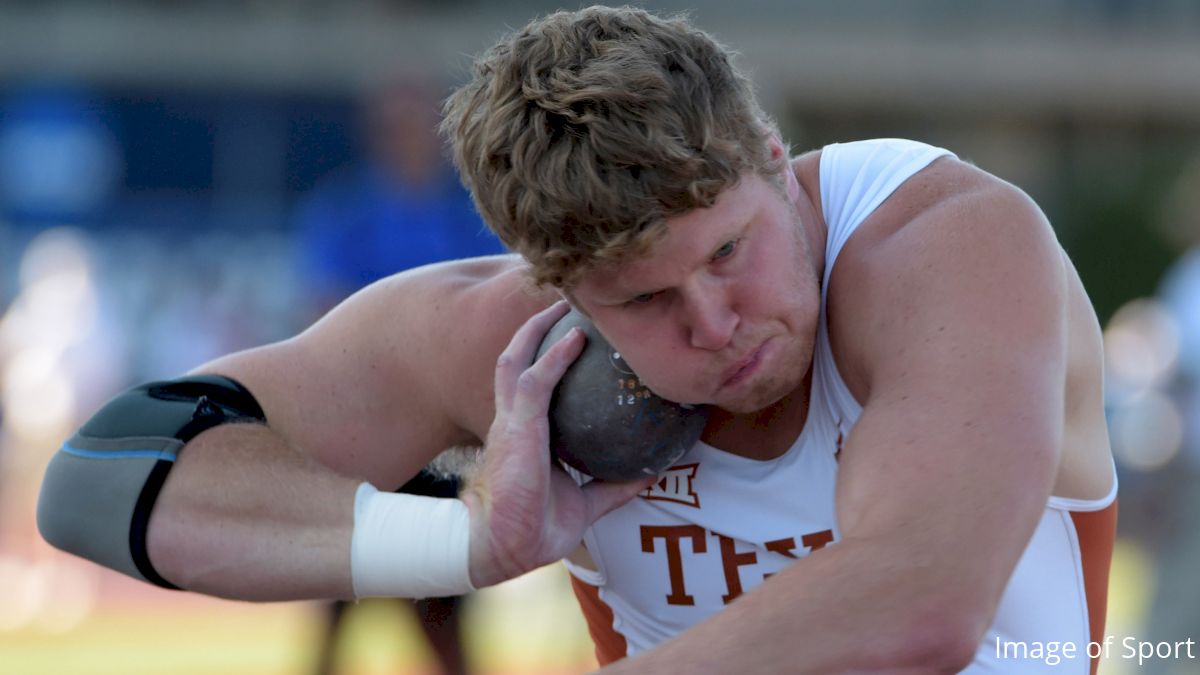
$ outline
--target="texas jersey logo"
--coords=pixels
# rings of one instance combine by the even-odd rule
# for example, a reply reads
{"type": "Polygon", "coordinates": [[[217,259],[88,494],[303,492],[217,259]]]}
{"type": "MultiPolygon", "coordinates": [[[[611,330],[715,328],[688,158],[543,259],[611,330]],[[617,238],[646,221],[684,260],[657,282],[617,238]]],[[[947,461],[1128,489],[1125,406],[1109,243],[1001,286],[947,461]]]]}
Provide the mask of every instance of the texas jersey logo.
{"type": "Polygon", "coordinates": [[[673,502],[699,508],[700,501],[693,484],[699,463],[673,466],[665,470],[660,476],[658,481],[638,495],[644,499],[673,502]]]}

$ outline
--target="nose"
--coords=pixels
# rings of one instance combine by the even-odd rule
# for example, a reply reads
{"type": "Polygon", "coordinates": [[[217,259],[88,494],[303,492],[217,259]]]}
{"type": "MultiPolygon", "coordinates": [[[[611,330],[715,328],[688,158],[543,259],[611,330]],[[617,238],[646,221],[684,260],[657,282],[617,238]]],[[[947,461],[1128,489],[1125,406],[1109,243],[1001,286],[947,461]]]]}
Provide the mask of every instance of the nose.
{"type": "Polygon", "coordinates": [[[684,305],[689,342],[692,347],[711,351],[718,351],[730,343],[741,319],[729,300],[728,294],[720,283],[711,283],[697,284],[686,293],[684,305]]]}

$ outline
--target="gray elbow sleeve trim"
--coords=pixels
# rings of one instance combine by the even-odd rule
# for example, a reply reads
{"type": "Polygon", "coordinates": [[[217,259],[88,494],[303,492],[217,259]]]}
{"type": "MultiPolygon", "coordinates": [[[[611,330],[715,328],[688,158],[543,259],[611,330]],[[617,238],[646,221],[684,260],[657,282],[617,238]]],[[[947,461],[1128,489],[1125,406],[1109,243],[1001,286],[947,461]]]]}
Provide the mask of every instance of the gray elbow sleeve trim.
{"type": "Polygon", "coordinates": [[[114,398],[64,443],[47,468],[38,502],[37,521],[40,533],[52,545],[129,575],[167,588],[178,589],[155,570],[146,551],[146,533],[153,505],[183,445],[203,431],[228,422],[266,422],[264,412],[247,388],[227,377],[205,375],[145,384],[131,389],[114,398]]]}

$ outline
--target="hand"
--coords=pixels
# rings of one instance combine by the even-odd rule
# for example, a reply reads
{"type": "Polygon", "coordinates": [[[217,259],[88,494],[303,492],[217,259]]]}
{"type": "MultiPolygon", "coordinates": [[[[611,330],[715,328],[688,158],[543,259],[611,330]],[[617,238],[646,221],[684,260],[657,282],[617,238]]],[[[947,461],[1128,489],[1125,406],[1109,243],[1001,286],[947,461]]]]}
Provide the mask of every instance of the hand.
{"type": "Polygon", "coordinates": [[[538,360],[533,360],[543,336],[569,309],[562,301],[532,317],[518,330],[498,360],[495,375],[495,416],[485,444],[483,468],[461,496],[471,512],[470,573],[472,583],[478,588],[506,580],[567,556],[581,541],[585,530],[597,519],[627,501],[651,484],[653,478],[626,483],[593,482],[581,487],[550,458],[548,410],[553,390],[569,366],[581,354],[586,338],[578,328],[572,329],[538,360]]]}

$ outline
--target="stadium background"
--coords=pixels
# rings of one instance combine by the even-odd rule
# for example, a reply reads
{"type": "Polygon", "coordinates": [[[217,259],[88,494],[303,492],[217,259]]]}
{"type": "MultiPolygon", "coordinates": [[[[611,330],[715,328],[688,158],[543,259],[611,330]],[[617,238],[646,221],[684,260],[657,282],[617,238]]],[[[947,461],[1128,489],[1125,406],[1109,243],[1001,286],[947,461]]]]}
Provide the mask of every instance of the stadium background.
{"type": "MultiPolygon", "coordinates": [[[[53,552],[37,538],[32,513],[41,470],[62,439],[112,393],[137,381],[174,375],[220,353],[285,337],[304,326],[337,289],[315,287],[303,233],[314,194],[367,160],[363,105],[384,83],[404,80],[441,91],[464,78],[472,56],[503,32],[560,6],[542,2],[330,0],[39,2],[0,1],[0,674],[305,673],[312,670],[321,630],[314,604],[249,605],[158,591],[53,552]]],[[[943,146],[1027,190],[1045,209],[1095,302],[1106,335],[1110,421],[1122,487],[1120,535],[1113,572],[1108,633],[1151,640],[1200,635],[1200,497],[1200,196],[1200,4],[1189,0],[785,1],[663,1],[641,5],[665,11],[690,10],[697,23],[740,51],[765,103],[796,150],[872,136],[904,136],[943,146]]],[[[591,647],[560,568],[552,567],[477,595],[465,614],[469,663],[480,673],[574,673],[591,667],[591,647]]],[[[367,603],[351,616],[337,660],[345,673],[432,672],[431,655],[395,604],[367,603]]],[[[1200,673],[1200,661],[1170,660],[1145,665],[1110,658],[1100,672],[1200,673]]]]}

